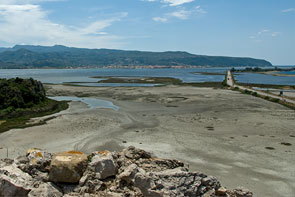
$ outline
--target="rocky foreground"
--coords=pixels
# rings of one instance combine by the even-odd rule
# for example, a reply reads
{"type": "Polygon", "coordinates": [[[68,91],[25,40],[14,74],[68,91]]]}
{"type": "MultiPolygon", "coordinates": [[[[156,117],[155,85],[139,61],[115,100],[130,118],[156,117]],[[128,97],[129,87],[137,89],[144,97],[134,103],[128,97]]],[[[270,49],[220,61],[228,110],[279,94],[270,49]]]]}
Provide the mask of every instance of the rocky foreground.
{"type": "Polygon", "coordinates": [[[28,150],[26,156],[21,156],[13,160],[9,159],[0,160],[0,196],[41,196],[45,197],[74,196],[176,196],[204,196],[209,197],[219,196],[242,197],[251,197],[253,193],[246,189],[240,188],[231,191],[221,186],[220,182],[215,178],[199,172],[190,172],[185,164],[181,161],[165,159],[153,158],[150,153],[144,151],[133,147],[129,147],[119,152],[111,152],[107,151],[95,152],[89,155],[76,151],[71,151],[52,154],[38,149],[32,149],[28,150]]]}

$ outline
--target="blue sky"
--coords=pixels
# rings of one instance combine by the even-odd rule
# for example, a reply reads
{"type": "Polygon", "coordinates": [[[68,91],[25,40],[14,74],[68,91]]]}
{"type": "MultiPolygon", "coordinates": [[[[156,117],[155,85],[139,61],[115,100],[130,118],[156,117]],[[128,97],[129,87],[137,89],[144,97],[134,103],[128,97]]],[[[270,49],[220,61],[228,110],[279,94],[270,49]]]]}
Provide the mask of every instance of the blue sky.
{"type": "Polygon", "coordinates": [[[265,59],[270,61],[275,65],[286,65],[295,64],[295,0],[289,0],[155,0],[0,0],[0,46],[6,47],[18,44],[49,45],[61,44],[67,46],[93,48],[109,48],[133,50],[158,51],[187,51],[195,54],[250,57],[265,59]]]}

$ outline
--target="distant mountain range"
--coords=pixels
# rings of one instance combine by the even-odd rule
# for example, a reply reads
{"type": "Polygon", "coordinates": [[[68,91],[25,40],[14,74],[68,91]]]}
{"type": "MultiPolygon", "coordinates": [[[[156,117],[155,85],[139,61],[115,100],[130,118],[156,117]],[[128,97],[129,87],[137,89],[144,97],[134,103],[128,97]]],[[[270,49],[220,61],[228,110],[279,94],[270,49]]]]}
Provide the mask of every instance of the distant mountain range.
{"type": "Polygon", "coordinates": [[[265,60],[249,58],[215,56],[196,55],[180,51],[154,52],[130,51],[107,49],[90,49],[66,47],[61,45],[48,46],[17,45],[11,48],[0,48],[0,68],[76,68],[81,67],[90,68],[111,66],[115,67],[142,66],[165,66],[169,67],[174,66],[181,66],[185,67],[194,66],[210,66],[215,67],[219,66],[228,67],[246,66],[253,67],[259,67],[272,66],[272,64],[265,60]]]}

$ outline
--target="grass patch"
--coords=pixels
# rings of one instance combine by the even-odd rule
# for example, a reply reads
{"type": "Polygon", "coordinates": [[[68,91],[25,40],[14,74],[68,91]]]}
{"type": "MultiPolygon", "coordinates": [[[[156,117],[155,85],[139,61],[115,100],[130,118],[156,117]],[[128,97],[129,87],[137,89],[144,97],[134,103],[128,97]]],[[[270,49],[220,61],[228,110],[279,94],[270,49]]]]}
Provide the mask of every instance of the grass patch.
{"type": "Polygon", "coordinates": [[[257,97],[258,96],[257,92],[252,92],[252,94],[250,95],[257,97]]]}
{"type": "Polygon", "coordinates": [[[217,88],[224,88],[223,84],[220,82],[201,82],[199,83],[183,83],[179,85],[184,86],[189,86],[198,87],[202,87],[217,88]]]}
{"type": "Polygon", "coordinates": [[[250,95],[252,94],[252,91],[250,91],[246,89],[246,90],[243,91],[243,93],[250,95]]]}
{"type": "Polygon", "coordinates": [[[0,118],[2,122],[2,124],[0,124],[0,133],[7,131],[14,128],[24,128],[39,125],[41,125],[47,123],[45,122],[55,117],[48,118],[37,123],[30,124],[28,123],[31,118],[41,117],[59,112],[68,108],[68,103],[65,101],[57,101],[49,99],[46,99],[45,101],[41,103],[30,108],[18,109],[14,110],[10,109],[1,110],[0,113],[0,118]]]}

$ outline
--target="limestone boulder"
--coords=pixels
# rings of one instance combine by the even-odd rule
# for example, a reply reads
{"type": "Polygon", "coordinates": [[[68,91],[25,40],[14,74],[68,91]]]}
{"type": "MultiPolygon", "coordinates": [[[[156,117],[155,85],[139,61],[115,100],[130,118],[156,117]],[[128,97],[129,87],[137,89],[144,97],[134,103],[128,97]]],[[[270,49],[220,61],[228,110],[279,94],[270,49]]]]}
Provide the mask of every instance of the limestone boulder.
{"type": "Polygon", "coordinates": [[[26,173],[22,171],[14,165],[11,165],[0,168],[0,196],[8,197],[15,196],[27,196],[28,194],[31,190],[31,188],[33,181],[29,174],[26,173]]]}
{"type": "Polygon", "coordinates": [[[111,152],[107,151],[103,151],[99,152],[96,152],[92,153],[92,156],[91,161],[89,164],[89,168],[97,173],[99,173],[99,179],[105,179],[112,176],[116,175],[117,171],[117,165],[115,162],[111,152]]]}
{"type": "Polygon", "coordinates": [[[53,155],[50,166],[49,176],[49,180],[53,182],[66,183],[78,183],[84,172],[86,168],[88,163],[88,159],[87,155],[81,152],[77,151],[67,151],[69,152],[64,152],[58,153],[53,155]]]}
{"type": "Polygon", "coordinates": [[[32,189],[28,195],[28,197],[62,197],[63,195],[61,190],[57,187],[51,183],[43,183],[37,188],[32,189]]]}

